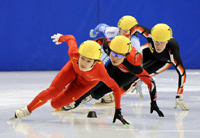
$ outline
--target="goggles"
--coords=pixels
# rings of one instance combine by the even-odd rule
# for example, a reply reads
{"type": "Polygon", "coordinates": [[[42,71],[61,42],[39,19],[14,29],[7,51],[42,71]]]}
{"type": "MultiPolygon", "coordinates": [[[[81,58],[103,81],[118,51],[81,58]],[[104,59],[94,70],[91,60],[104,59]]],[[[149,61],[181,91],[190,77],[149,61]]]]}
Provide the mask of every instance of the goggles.
{"type": "Polygon", "coordinates": [[[163,42],[155,41],[153,39],[154,44],[161,45],[167,44],[169,42],[167,41],[163,42]]]}
{"type": "Polygon", "coordinates": [[[114,53],[116,52],[111,51],[111,55],[114,57],[121,58],[125,56],[126,55],[118,54],[114,53]]]}
{"type": "Polygon", "coordinates": [[[124,36],[129,35],[130,35],[130,30],[127,31],[121,28],[119,31],[121,34],[122,35],[126,35],[124,36]]]}
{"type": "Polygon", "coordinates": [[[122,33],[129,34],[130,33],[129,29],[128,31],[121,28],[120,30],[122,33]]]}

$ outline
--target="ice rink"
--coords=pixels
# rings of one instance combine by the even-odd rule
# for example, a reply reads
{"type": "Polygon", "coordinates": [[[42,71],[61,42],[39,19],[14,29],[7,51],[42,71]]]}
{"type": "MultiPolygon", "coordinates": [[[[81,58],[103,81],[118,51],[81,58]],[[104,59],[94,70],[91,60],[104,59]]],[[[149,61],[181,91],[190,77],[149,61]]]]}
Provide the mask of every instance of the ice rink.
{"type": "Polygon", "coordinates": [[[0,138],[200,138],[200,119],[198,118],[200,115],[200,70],[187,70],[187,75],[184,93],[184,101],[188,104],[190,111],[182,111],[180,107],[174,110],[175,96],[177,90],[178,80],[178,76],[175,70],[168,70],[154,77],[157,87],[157,95],[158,97],[157,102],[160,109],[164,114],[164,118],[159,117],[156,112],[150,113],[150,97],[148,93],[146,85],[142,83],[144,98],[141,98],[134,93],[129,93],[122,97],[121,105],[122,109],[122,113],[124,117],[131,125],[127,127],[123,126],[118,120],[115,124],[112,124],[112,120],[114,115],[114,104],[98,105],[93,105],[94,102],[98,102],[97,100],[93,100],[86,104],[72,111],[66,112],[52,112],[54,109],[50,106],[49,102],[36,110],[29,116],[20,120],[6,122],[9,118],[13,117],[15,110],[24,107],[40,92],[48,87],[58,71],[32,72],[0,72],[0,125],[0,138]],[[95,111],[97,114],[97,118],[87,118],[88,111],[95,111]]]}

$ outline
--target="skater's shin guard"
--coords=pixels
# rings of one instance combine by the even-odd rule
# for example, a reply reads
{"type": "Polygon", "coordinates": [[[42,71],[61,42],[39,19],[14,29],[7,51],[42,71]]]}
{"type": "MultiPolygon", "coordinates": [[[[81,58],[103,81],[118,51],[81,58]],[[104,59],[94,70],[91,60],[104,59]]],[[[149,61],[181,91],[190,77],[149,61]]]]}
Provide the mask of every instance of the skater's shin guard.
{"type": "Polygon", "coordinates": [[[30,112],[31,112],[37,108],[41,106],[47,102],[47,100],[44,101],[42,98],[40,98],[39,94],[38,96],[34,98],[34,99],[27,107],[30,112]]]}
{"type": "MultiPolygon", "coordinates": [[[[53,108],[57,109],[57,110],[60,109],[62,106],[61,105],[62,103],[60,103],[54,99],[51,100],[51,105],[53,108]]],[[[63,105],[63,106],[65,106],[63,105]]]]}

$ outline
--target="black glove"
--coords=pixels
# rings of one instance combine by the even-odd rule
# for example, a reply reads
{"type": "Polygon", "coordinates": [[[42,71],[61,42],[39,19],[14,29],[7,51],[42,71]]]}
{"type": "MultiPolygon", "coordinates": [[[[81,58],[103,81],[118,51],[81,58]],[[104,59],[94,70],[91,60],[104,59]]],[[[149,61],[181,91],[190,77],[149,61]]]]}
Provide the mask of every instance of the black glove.
{"type": "Polygon", "coordinates": [[[152,101],[151,104],[150,113],[153,113],[154,110],[157,112],[160,117],[164,117],[164,113],[163,115],[162,111],[160,111],[158,106],[157,105],[156,101],[152,101]]]}
{"type": "Polygon", "coordinates": [[[121,109],[117,109],[116,108],[115,113],[113,120],[113,123],[115,123],[116,119],[118,119],[125,125],[129,125],[129,124],[123,117],[121,113],[121,109]]]}

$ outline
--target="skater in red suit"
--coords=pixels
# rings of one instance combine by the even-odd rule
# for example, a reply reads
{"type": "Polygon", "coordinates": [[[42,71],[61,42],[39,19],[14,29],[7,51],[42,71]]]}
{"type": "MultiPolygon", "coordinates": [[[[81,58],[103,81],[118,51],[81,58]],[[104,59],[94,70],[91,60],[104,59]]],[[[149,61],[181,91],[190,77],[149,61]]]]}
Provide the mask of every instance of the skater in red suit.
{"type": "Polygon", "coordinates": [[[67,35],[57,34],[51,37],[56,44],[60,44],[65,41],[69,47],[68,54],[70,59],[64,67],[60,71],[55,78],[51,84],[49,88],[43,91],[36,96],[31,103],[27,105],[27,107],[15,111],[15,118],[20,118],[25,117],[31,114],[34,110],[43,105],[49,100],[51,100],[51,106],[56,109],[58,109],[63,106],[71,103],[78,99],[101,81],[103,82],[114,91],[114,94],[116,106],[115,107],[116,109],[113,121],[114,123],[118,119],[125,125],[130,123],[125,120],[121,114],[120,103],[120,91],[119,87],[115,81],[109,76],[101,60],[100,60],[102,53],[101,47],[98,43],[91,40],[86,41],[82,43],[78,50],[76,39],[71,35],[67,35]]]}

